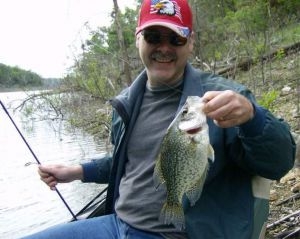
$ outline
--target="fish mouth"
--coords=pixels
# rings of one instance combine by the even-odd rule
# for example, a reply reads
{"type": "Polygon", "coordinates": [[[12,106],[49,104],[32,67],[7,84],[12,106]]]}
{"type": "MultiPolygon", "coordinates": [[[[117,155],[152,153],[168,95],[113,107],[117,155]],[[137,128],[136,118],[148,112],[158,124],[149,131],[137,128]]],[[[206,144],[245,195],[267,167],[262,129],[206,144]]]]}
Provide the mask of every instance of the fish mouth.
{"type": "Polygon", "coordinates": [[[194,122],[192,124],[191,121],[182,121],[181,123],[180,121],[179,127],[178,125],[179,129],[179,130],[183,131],[189,134],[195,134],[202,130],[202,124],[194,122]]]}
{"type": "Polygon", "coordinates": [[[202,130],[202,127],[195,127],[197,128],[186,129],[185,132],[189,134],[196,134],[202,130]]]}

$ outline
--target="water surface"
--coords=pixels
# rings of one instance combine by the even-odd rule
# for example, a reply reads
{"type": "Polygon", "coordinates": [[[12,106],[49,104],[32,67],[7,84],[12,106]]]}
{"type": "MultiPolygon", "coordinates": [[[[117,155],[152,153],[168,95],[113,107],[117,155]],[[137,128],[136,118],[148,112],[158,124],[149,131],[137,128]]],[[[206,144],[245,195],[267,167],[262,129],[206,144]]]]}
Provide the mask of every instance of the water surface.
{"type": "MultiPolygon", "coordinates": [[[[67,222],[71,219],[71,215],[55,191],[51,191],[39,178],[36,165],[25,166],[26,163],[36,161],[24,143],[0,105],[0,196],[0,238],[18,238],[59,223],[67,222]]],[[[15,122],[36,155],[42,164],[58,163],[71,164],[76,164],[90,160],[92,158],[98,157],[105,153],[105,144],[100,142],[96,144],[93,137],[78,130],[70,132],[66,128],[65,123],[54,121],[42,121],[38,119],[26,119],[17,111],[12,110],[21,102],[19,100],[26,96],[24,92],[11,92],[7,93],[0,93],[0,100],[4,103],[15,122]]],[[[67,184],[61,184],[57,187],[60,192],[74,213],[78,212],[81,208],[89,202],[104,186],[95,184],[84,184],[78,181],[67,184]]]]}

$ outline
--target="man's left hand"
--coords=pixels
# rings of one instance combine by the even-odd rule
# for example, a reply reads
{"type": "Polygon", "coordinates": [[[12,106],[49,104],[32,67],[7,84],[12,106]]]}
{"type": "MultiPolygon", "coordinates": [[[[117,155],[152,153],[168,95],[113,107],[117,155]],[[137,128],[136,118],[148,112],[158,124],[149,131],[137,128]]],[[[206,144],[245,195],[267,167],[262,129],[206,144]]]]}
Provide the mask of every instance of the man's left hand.
{"type": "Polygon", "coordinates": [[[252,104],[247,98],[240,94],[230,90],[224,91],[209,91],[204,94],[202,98],[205,103],[203,109],[204,113],[210,118],[214,120],[215,124],[220,127],[225,128],[237,126],[242,124],[248,121],[254,117],[254,109],[252,104]]]}

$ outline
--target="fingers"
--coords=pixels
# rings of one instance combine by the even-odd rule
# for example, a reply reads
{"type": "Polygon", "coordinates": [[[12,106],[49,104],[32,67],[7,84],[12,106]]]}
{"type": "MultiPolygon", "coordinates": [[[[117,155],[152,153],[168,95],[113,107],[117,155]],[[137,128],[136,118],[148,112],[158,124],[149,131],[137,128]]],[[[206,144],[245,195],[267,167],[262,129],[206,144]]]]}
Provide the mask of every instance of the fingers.
{"type": "Polygon", "coordinates": [[[232,118],[233,116],[229,114],[232,112],[234,107],[233,103],[234,97],[234,92],[230,91],[208,91],[203,97],[204,102],[206,102],[206,103],[203,108],[204,113],[209,117],[215,120],[224,121],[225,117],[228,117],[225,119],[230,119],[230,115],[232,118]]]}
{"type": "Polygon", "coordinates": [[[55,188],[58,183],[55,177],[51,176],[47,177],[49,178],[43,178],[42,181],[46,183],[50,188],[51,190],[55,190],[55,188]]]}
{"type": "Polygon", "coordinates": [[[219,126],[224,128],[236,126],[246,122],[254,116],[254,110],[252,104],[247,98],[233,91],[227,90],[225,91],[210,91],[205,93],[202,98],[205,103],[203,107],[203,111],[209,118],[213,119],[215,124],[219,126]]]}
{"type": "Polygon", "coordinates": [[[68,166],[57,164],[53,164],[55,165],[39,165],[39,169],[38,172],[40,176],[42,181],[46,183],[49,187],[53,187],[57,185],[59,183],[66,183],[71,182],[75,180],[82,180],[83,178],[83,170],[81,165],[68,166]]]}
{"type": "Polygon", "coordinates": [[[223,93],[223,91],[210,91],[206,92],[202,97],[202,99],[204,102],[208,102],[215,98],[217,96],[223,93]]]}
{"type": "Polygon", "coordinates": [[[50,175],[47,177],[48,176],[41,177],[41,180],[49,186],[51,190],[54,190],[55,188],[58,183],[55,177],[54,177],[50,175]]]}
{"type": "Polygon", "coordinates": [[[47,167],[39,166],[38,172],[40,176],[40,179],[49,186],[51,190],[55,190],[55,188],[58,183],[58,182],[57,178],[52,175],[49,171],[52,171],[47,167]]]}

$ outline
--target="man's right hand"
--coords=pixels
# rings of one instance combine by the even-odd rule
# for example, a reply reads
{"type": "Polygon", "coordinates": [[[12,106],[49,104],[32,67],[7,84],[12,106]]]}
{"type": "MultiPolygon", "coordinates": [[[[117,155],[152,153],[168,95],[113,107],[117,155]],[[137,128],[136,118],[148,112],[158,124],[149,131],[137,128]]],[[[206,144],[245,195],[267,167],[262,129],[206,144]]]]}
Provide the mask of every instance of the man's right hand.
{"type": "Polygon", "coordinates": [[[58,165],[39,165],[39,167],[38,172],[40,176],[42,181],[46,183],[50,188],[51,190],[55,190],[56,185],[59,183],[66,183],[71,182],[75,180],[82,180],[83,178],[83,170],[81,165],[70,166],[66,166],[57,164],[58,165]]]}

